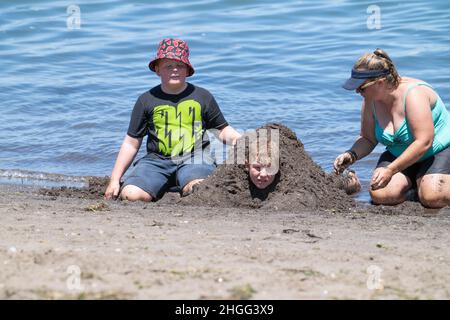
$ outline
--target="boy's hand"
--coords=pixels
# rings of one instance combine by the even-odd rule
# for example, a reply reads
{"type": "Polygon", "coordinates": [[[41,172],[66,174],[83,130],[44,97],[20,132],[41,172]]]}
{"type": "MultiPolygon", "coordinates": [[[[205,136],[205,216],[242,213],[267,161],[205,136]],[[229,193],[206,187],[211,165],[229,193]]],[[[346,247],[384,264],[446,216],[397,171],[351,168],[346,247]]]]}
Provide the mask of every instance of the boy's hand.
{"type": "Polygon", "coordinates": [[[114,199],[114,201],[118,197],[120,189],[120,182],[118,181],[110,181],[110,182],[106,190],[104,195],[104,199],[107,200],[114,199]]]}
{"type": "Polygon", "coordinates": [[[228,125],[219,131],[219,139],[223,141],[224,143],[234,145],[236,144],[237,139],[239,139],[242,135],[235,130],[235,129],[228,125]]]}

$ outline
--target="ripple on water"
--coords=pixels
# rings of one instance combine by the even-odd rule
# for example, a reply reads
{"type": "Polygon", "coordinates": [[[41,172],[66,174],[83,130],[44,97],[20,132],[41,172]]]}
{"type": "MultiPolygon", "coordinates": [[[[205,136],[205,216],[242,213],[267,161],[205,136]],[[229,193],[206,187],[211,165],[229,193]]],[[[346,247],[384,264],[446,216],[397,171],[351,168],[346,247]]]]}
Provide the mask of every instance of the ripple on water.
{"type": "MultiPolygon", "coordinates": [[[[196,73],[190,81],[206,88],[214,94],[230,124],[240,129],[256,128],[266,122],[283,122],[296,132],[315,161],[328,171],[336,154],[350,147],[359,130],[360,98],[340,88],[357,56],[380,46],[387,50],[398,66],[400,73],[424,79],[434,86],[446,102],[450,99],[450,79],[443,71],[450,67],[449,49],[450,9],[447,0],[431,1],[420,0],[412,2],[384,1],[378,4],[381,11],[381,30],[368,30],[368,3],[333,0],[307,1],[287,0],[279,2],[267,1],[227,1],[207,0],[177,1],[158,0],[130,4],[119,1],[76,1],[81,10],[81,28],[73,31],[67,28],[67,3],[44,0],[33,2],[9,0],[0,2],[0,64],[1,75],[0,168],[45,171],[56,173],[84,175],[104,175],[109,174],[128,125],[130,112],[137,98],[141,93],[158,84],[159,80],[147,67],[161,37],[174,36],[189,40],[191,57],[196,73]]],[[[367,183],[377,154],[355,165],[363,182],[367,183]]]]}

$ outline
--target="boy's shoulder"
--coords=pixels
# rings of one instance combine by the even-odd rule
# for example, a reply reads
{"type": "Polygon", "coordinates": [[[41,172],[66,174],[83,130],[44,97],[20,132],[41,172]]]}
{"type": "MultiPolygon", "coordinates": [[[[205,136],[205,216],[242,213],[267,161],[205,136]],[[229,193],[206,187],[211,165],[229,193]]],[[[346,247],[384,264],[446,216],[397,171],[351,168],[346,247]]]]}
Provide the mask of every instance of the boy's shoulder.
{"type": "Polygon", "coordinates": [[[212,95],[208,90],[202,87],[192,84],[189,83],[189,85],[192,85],[197,92],[201,94],[212,95]]]}
{"type": "Polygon", "coordinates": [[[189,83],[188,85],[192,86],[193,89],[192,92],[193,95],[200,100],[205,102],[206,103],[210,103],[214,98],[213,94],[208,90],[200,86],[194,85],[189,83]]]}
{"type": "Polygon", "coordinates": [[[162,90],[161,89],[161,85],[158,85],[154,87],[143,92],[138,96],[137,101],[144,105],[148,105],[152,103],[150,102],[155,99],[161,99],[161,97],[163,94],[162,90]]]}
{"type": "Polygon", "coordinates": [[[154,87],[147,90],[141,94],[140,93],[139,99],[147,99],[155,96],[162,92],[161,87],[161,85],[156,85],[158,86],[154,86],[154,87]]]}

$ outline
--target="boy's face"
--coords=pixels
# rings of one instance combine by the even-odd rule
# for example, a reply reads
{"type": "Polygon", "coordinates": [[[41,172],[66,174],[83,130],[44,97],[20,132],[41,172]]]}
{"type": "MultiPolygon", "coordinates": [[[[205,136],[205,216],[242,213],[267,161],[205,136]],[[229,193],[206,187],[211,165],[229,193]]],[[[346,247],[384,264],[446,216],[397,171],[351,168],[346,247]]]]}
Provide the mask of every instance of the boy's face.
{"type": "Polygon", "coordinates": [[[275,170],[270,170],[270,167],[258,163],[254,163],[249,165],[249,173],[250,179],[255,186],[259,189],[264,189],[268,187],[274,180],[277,172],[272,172],[275,170]]]}
{"type": "Polygon", "coordinates": [[[180,61],[169,59],[163,58],[156,64],[155,69],[157,74],[161,77],[161,81],[164,85],[169,86],[177,87],[178,86],[184,85],[186,78],[188,70],[187,65],[180,61]]]}

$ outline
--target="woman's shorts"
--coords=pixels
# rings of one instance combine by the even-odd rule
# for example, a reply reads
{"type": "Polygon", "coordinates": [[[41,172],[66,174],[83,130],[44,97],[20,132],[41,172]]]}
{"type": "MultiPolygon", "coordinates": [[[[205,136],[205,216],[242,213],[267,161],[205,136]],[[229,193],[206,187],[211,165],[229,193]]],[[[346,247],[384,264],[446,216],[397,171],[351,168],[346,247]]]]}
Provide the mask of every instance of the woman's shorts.
{"type": "Polygon", "coordinates": [[[135,185],[151,195],[154,200],[161,198],[164,193],[169,190],[174,190],[179,191],[191,181],[198,179],[203,179],[213,173],[216,168],[214,161],[210,156],[205,153],[199,158],[194,156],[181,158],[177,160],[170,159],[165,159],[153,154],[148,154],[135,162],[131,168],[123,183],[122,188],[128,185],[135,185]]]}
{"type": "MultiPolygon", "coordinates": [[[[450,174],[450,147],[447,148],[432,156],[420,162],[414,164],[402,171],[402,173],[410,179],[414,187],[416,187],[416,180],[428,174],[450,174]]],[[[391,163],[397,158],[388,151],[381,154],[376,167],[387,167],[391,163]]]]}

